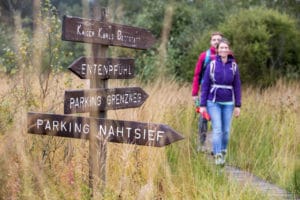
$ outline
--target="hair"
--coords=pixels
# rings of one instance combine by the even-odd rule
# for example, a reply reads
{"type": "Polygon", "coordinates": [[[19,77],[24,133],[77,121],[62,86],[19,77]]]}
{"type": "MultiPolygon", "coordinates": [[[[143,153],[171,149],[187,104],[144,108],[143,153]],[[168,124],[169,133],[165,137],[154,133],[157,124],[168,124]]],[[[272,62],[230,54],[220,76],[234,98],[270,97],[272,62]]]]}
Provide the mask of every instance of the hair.
{"type": "Polygon", "coordinates": [[[220,44],[223,43],[228,44],[226,45],[230,46],[230,42],[225,38],[222,38],[217,45],[216,49],[218,49],[220,44]]]}
{"type": "Polygon", "coordinates": [[[223,34],[220,32],[212,32],[210,36],[210,38],[211,38],[216,35],[218,35],[222,37],[223,37],[223,34]]]}

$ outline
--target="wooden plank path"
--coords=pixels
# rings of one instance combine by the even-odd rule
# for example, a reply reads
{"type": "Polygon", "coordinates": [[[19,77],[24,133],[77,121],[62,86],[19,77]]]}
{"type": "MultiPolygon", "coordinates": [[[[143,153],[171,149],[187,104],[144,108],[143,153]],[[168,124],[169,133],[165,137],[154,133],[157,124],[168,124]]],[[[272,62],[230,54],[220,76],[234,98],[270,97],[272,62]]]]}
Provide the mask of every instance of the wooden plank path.
{"type": "Polygon", "coordinates": [[[237,168],[232,166],[227,165],[226,164],[225,169],[230,178],[235,180],[241,184],[246,185],[250,185],[255,188],[265,193],[269,196],[270,199],[298,199],[292,195],[292,194],[281,188],[273,184],[267,182],[250,173],[237,168]]]}
{"type": "MultiPolygon", "coordinates": [[[[267,182],[260,178],[246,171],[244,171],[236,167],[228,165],[225,165],[225,170],[228,175],[230,180],[232,180],[236,181],[240,184],[245,186],[248,185],[267,194],[270,199],[275,199],[292,200],[290,199],[296,200],[300,200],[300,198],[295,196],[287,191],[271,183],[267,182]]],[[[212,134],[210,131],[207,135],[206,145],[206,149],[208,149],[209,157],[213,163],[213,159],[210,153],[211,153],[212,147],[212,134]]]]}

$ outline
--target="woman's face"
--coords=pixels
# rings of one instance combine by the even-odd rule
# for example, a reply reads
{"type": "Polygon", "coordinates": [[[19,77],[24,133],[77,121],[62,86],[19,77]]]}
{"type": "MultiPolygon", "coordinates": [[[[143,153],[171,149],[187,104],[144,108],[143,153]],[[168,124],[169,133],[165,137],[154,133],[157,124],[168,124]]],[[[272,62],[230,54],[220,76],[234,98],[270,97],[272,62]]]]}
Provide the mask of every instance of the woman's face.
{"type": "Polygon", "coordinates": [[[222,41],[219,45],[218,50],[218,54],[222,57],[227,57],[229,53],[230,50],[228,44],[227,44],[223,42],[222,41]]]}

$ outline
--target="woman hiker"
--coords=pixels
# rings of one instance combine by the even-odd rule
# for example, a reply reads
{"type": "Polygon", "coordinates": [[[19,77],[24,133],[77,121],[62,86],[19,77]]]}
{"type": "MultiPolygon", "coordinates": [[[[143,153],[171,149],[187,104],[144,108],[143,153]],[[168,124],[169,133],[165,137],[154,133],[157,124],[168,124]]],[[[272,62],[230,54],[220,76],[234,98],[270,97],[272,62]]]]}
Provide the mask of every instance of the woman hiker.
{"type": "Polygon", "coordinates": [[[206,69],[203,82],[202,84],[200,108],[200,113],[208,112],[211,118],[213,137],[213,152],[215,159],[215,165],[224,165],[230,133],[232,114],[236,117],[240,116],[241,98],[241,82],[238,67],[230,51],[229,43],[226,39],[222,39],[217,46],[217,55],[215,60],[210,62],[206,69]]]}

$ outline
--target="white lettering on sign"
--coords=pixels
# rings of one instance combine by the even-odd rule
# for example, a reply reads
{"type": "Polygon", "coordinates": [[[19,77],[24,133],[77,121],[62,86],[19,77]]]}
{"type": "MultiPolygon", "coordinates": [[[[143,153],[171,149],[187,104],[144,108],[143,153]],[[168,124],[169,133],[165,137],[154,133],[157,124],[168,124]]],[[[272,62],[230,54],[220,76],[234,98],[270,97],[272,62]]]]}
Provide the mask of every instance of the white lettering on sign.
{"type": "Polygon", "coordinates": [[[90,125],[87,123],[80,123],[75,121],[75,122],[70,121],[70,122],[58,120],[39,119],[37,119],[36,123],[37,129],[41,129],[45,131],[58,132],[78,133],[81,133],[88,134],[90,130],[90,125]]]}
{"type": "Polygon", "coordinates": [[[114,76],[119,75],[132,75],[131,66],[129,65],[125,65],[117,64],[113,65],[109,64],[110,65],[95,64],[91,64],[83,63],[81,66],[81,74],[84,75],[97,75],[101,76],[114,75],[114,76]]]}
{"type": "Polygon", "coordinates": [[[70,109],[82,108],[100,106],[102,102],[102,100],[101,96],[82,96],[80,97],[71,97],[70,100],[70,109]]]}
{"type": "Polygon", "coordinates": [[[110,137],[108,136],[117,137],[126,137],[128,139],[130,138],[135,140],[139,140],[141,139],[149,141],[154,141],[159,142],[160,139],[164,137],[162,136],[166,133],[164,131],[160,131],[149,129],[134,128],[128,127],[118,127],[114,128],[114,127],[110,125],[110,126],[100,124],[99,126],[99,130],[97,136],[98,138],[102,138],[100,137],[105,136],[110,137]]]}
{"type": "Polygon", "coordinates": [[[95,32],[93,30],[89,30],[87,27],[83,27],[82,24],[79,24],[77,27],[77,35],[82,36],[89,37],[93,37],[95,36],[95,32]]]}
{"type": "Polygon", "coordinates": [[[134,92],[132,93],[114,94],[107,95],[107,105],[111,105],[132,104],[130,103],[136,104],[141,103],[142,99],[142,94],[138,92],[134,92]]]}
{"type": "Polygon", "coordinates": [[[129,35],[124,34],[122,31],[123,30],[118,30],[117,33],[117,40],[127,43],[131,43],[135,44],[141,39],[140,37],[136,37],[129,35]]]}
{"type": "Polygon", "coordinates": [[[105,40],[114,40],[114,34],[113,33],[103,32],[103,29],[101,28],[99,28],[98,33],[98,37],[105,40]]]}
{"type": "Polygon", "coordinates": [[[103,40],[113,41],[114,40],[120,41],[124,43],[129,43],[134,45],[138,44],[136,43],[141,40],[141,37],[137,37],[127,33],[127,34],[123,32],[124,31],[118,29],[116,33],[116,35],[112,32],[113,30],[111,26],[110,26],[107,28],[109,29],[100,27],[97,32],[97,33],[89,26],[83,26],[83,24],[78,24],[77,27],[76,31],[77,35],[86,37],[90,38],[93,37],[97,37],[103,40]]]}

